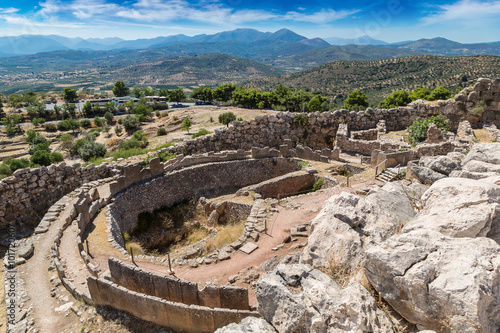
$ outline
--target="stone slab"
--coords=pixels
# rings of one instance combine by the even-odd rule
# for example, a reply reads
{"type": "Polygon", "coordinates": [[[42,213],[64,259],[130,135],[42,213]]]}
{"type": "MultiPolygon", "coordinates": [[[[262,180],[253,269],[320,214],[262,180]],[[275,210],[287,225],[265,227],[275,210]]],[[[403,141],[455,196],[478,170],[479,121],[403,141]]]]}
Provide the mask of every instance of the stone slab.
{"type": "Polygon", "coordinates": [[[254,243],[250,242],[248,242],[239,249],[241,251],[247,254],[250,254],[258,248],[258,245],[254,243]]]}

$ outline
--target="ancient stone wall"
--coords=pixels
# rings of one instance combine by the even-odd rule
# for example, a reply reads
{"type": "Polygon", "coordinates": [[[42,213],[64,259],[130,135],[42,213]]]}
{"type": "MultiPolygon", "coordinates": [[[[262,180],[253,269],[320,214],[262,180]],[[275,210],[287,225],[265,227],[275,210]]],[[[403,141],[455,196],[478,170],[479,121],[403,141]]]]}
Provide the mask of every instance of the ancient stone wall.
{"type": "Polygon", "coordinates": [[[260,317],[259,313],[255,311],[251,311],[230,309],[212,308],[167,301],[157,297],[138,293],[117,285],[110,281],[93,277],[89,277],[87,281],[91,297],[94,304],[104,306],[111,306],[120,310],[125,311],[135,316],[154,323],[171,328],[179,332],[187,332],[198,333],[213,332],[217,329],[234,322],[239,322],[243,319],[249,316],[260,317]]]}
{"type": "Polygon", "coordinates": [[[111,278],[113,282],[130,290],[148,295],[157,297],[172,302],[179,302],[188,305],[196,305],[213,308],[223,308],[241,310],[249,310],[248,289],[231,286],[225,286],[207,285],[204,289],[199,290],[197,283],[170,276],[144,270],[134,266],[126,264],[114,258],[109,258],[108,261],[111,278]]]}
{"type": "Polygon", "coordinates": [[[95,167],[93,164],[83,168],[78,164],[71,166],[61,163],[62,164],[33,169],[21,169],[14,172],[13,176],[5,178],[0,182],[0,230],[6,228],[9,223],[17,223],[20,231],[24,227],[31,230],[39,223],[49,207],[62,197],[82,185],[91,181],[109,177],[121,173],[116,167],[105,164],[95,167]]]}
{"type": "Polygon", "coordinates": [[[130,188],[116,197],[114,203],[108,206],[110,232],[118,244],[123,246],[122,233],[131,230],[136,226],[138,214],[144,212],[152,212],[156,209],[167,207],[191,198],[204,195],[211,192],[237,187],[237,188],[260,182],[295,171],[300,169],[297,159],[278,158],[252,159],[224,162],[191,167],[172,172],[139,185],[130,188]]]}

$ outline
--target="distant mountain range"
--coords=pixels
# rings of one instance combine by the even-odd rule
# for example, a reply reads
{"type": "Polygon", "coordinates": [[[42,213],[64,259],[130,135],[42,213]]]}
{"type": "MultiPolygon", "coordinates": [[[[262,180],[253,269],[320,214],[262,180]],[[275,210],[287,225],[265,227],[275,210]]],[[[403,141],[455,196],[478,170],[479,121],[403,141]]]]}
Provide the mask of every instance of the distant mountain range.
{"type": "MultiPolygon", "coordinates": [[[[390,44],[384,41],[374,39],[368,36],[351,39],[332,37],[323,39],[319,38],[309,39],[288,29],[282,29],[275,32],[263,32],[253,29],[238,29],[230,31],[226,31],[211,35],[202,34],[190,37],[182,34],[148,39],[126,40],[118,38],[92,38],[88,39],[78,38],[70,38],[54,35],[26,35],[7,37],[0,37],[0,57],[27,55],[45,52],[75,50],[87,51],[135,50],[142,49],[161,48],[173,46],[188,48],[186,52],[198,54],[203,53],[207,49],[213,50],[221,45],[227,50],[231,43],[236,43],[235,48],[244,46],[250,54],[255,50],[262,51],[263,47],[257,44],[269,45],[277,42],[278,47],[288,44],[300,43],[307,46],[307,51],[314,47],[358,45],[381,46],[395,48],[402,48],[427,54],[452,56],[484,54],[500,55],[500,42],[469,44],[463,44],[442,38],[426,39],[415,41],[407,41],[390,44]]],[[[227,53],[239,56],[236,51],[227,53]]],[[[299,51],[306,51],[302,46],[299,51]]]]}

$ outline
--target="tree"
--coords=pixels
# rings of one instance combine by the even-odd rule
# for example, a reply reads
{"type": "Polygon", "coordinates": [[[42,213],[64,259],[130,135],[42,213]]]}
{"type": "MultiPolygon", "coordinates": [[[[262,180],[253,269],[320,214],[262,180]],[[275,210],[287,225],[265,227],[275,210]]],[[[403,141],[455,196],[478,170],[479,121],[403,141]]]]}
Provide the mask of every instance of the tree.
{"type": "Polygon", "coordinates": [[[230,100],[232,100],[232,95],[235,89],[236,89],[236,85],[228,83],[221,85],[217,88],[213,90],[212,94],[214,99],[221,102],[226,102],[230,100]]]}
{"type": "Polygon", "coordinates": [[[368,96],[359,90],[355,90],[348,95],[348,97],[344,103],[344,108],[349,109],[356,106],[367,107],[368,105],[368,96]]]}
{"type": "Polygon", "coordinates": [[[80,123],[74,119],[67,119],[58,123],[58,129],[61,131],[67,131],[72,130],[73,132],[78,129],[80,128],[80,123]]]}
{"type": "Polygon", "coordinates": [[[236,120],[236,115],[232,112],[227,112],[219,115],[218,119],[219,123],[226,125],[228,127],[231,122],[235,120],[236,120]]]}
{"type": "Polygon", "coordinates": [[[100,118],[98,116],[94,118],[94,122],[95,126],[100,127],[102,127],[104,123],[104,119],[100,118]]]}
{"type": "Polygon", "coordinates": [[[87,101],[83,104],[82,108],[82,112],[87,116],[91,115],[93,114],[93,110],[92,105],[90,101],[87,101]]]}
{"type": "Polygon", "coordinates": [[[431,92],[430,96],[430,100],[445,100],[451,98],[452,94],[450,91],[442,86],[438,86],[440,87],[437,87],[431,92]]]}
{"type": "Polygon", "coordinates": [[[107,124],[112,124],[114,119],[113,113],[112,113],[108,111],[104,114],[104,118],[106,119],[107,124]]]}
{"type": "Polygon", "coordinates": [[[128,87],[127,88],[123,81],[116,81],[113,89],[112,89],[114,96],[119,97],[129,96],[130,90],[128,87]]]}
{"type": "Polygon", "coordinates": [[[107,112],[115,112],[116,110],[116,103],[112,101],[110,102],[106,102],[104,106],[105,110],[107,110],[107,112]]]}
{"type": "Polygon", "coordinates": [[[34,165],[47,166],[51,164],[51,162],[50,153],[46,150],[36,150],[30,159],[31,163],[36,164],[34,165]]]}
{"type": "Polygon", "coordinates": [[[129,115],[129,116],[126,117],[122,119],[122,125],[124,126],[125,130],[129,131],[139,127],[139,123],[140,123],[138,119],[129,115]]]}
{"type": "Polygon", "coordinates": [[[132,109],[130,112],[133,114],[139,115],[144,117],[139,117],[145,119],[146,117],[150,117],[152,113],[153,110],[152,110],[151,106],[148,105],[145,99],[141,99],[138,104],[134,107],[132,109]]]}
{"type": "Polygon", "coordinates": [[[75,118],[76,116],[76,106],[74,104],[66,103],[62,105],[63,112],[69,113],[69,116],[70,114],[72,118],[75,118]]]}
{"type": "Polygon", "coordinates": [[[78,97],[76,89],[66,88],[64,88],[63,95],[63,99],[66,101],[72,101],[76,99],[78,97]]]}
{"type": "Polygon", "coordinates": [[[27,131],[25,137],[24,135],[24,140],[29,144],[33,144],[35,138],[40,136],[42,135],[38,132],[32,129],[31,129],[27,131]]]}
{"type": "Polygon", "coordinates": [[[172,102],[176,102],[177,104],[183,100],[186,99],[186,96],[182,88],[177,88],[177,89],[170,91],[169,97],[169,101],[172,102]]]}
{"type": "Polygon", "coordinates": [[[189,135],[189,129],[191,128],[192,124],[191,118],[187,117],[182,121],[182,130],[186,130],[188,133],[189,135]]]}
{"type": "Polygon", "coordinates": [[[143,90],[144,92],[144,96],[155,96],[155,92],[154,89],[150,88],[145,88],[143,90]]]}
{"type": "Polygon", "coordinates": [[[417,88],[412,92],[410,93],[410,97],[412,101],[414,101],[420,99],[424,100],[428,100],[431,93],[431,91],[427,88],[417,88]]]}
{"type": "Polygon", "coordinates": [[[144,96],[143,93],[143,92],[139,87],[135,87],[132,91],[132,95],[133,94],[135,98],[139,98],[144,96]]]}
{"type": "Polygon", "coordinates": [[[409,93],[407,91],[401,90],[403,91],[396,91],[386,97],[380,104],[381,107],[386,109],[395,108],[401,106],[405,106],[409,104],[412,100],[410,97],[409,93]]]}
{"type": "Polygon", "coordinates": [[[421,120],[417,118],[407,129],[409,133],[408,138],[412,146],[416,146],[417,144],[426,140],[427,136],[427,132],[430,123],[433,123],[443,132],[449,131],[451,128],[449,124],[449,119],[445,119],[442,115],[431,116],[431,118],[426,120],[421,120]]]}
{"type": "Polygon", "coordinates": [[[322,104],[327,101],[327,98],[324,97],[320,95],[316,95],[309,101],[308,106],[309,111],[314,112],[318,111],[322,111],[322,104]]]}
{"type": "Polygon", "coordinates": [[[71,155],[73,151],[74,137],[70,134],[64,134],[59,138],[60,144],[61,142],[60,147],[61,149],[67,151],[68,151],[71,155]]]}
{"type": "Polygon", "coordinates": [[[104,145],[102,144],[97,143],[93,141],[86,141],[81,148],[78,149],[78,153],[81,158],[85,161],[88,161],[96,157],[103,157],[106,155],[107,151],[104,145]]]}
{"type": "Polygon", "coordinates": [[[198,87],[192,90],[194,91],[191,94],[191,98],[202,100],[203,102],[210,101],[210,103],[213,99],[213,94],[211,89],[206,87],[198,87]]]}

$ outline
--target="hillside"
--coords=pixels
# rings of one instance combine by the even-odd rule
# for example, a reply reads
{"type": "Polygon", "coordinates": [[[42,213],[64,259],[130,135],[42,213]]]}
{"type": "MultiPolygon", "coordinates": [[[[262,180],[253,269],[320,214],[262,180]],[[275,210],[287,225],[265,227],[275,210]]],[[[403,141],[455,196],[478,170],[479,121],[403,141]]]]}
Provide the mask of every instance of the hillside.
{"type": "Polygon", "coordinates": [[[423,39],[398,46],[401,48],[423,52],[434,55],[451,56],[489,55],[500,55],[500,45],[496,43],[486,43],[464,44],[456,42],[443,38],[435,38],[431,39],[423,39]]]}
{"type": "Polygon", "coordinates": [[[283,74],[278,70],[257,62],[243,58],[239,58],[223,54],[203,54],[196,56],[179,56],[161,61],[130,66],[121,69],[114,72],[113,75],[117,79],[125,80],[132,85],[140,84],[175,85],[199,84],[212,85],[220,84],[226,82],[236,83],[248,79],[255,79],[283,74]]]}
{"type": "Polygon", "coordinates": [[[382,99],[386,94],[399,89],[413,89],[419,87],[429,87],[444,86],[454,89],[460,84],[464,85],[480,77],[498,77],[500,72],[500,57],[496,56],[452,57],[423,56],[415,56],[402,58],[371,61],[341,61],[333,62],[307,70],[292,74],[247,82],[245,86],[266,89],[271,89],[280,83],[295,89],[304,89],[330,96],[344,97],[353,90],[359,89],[371,95],[373,99],[382,99]]]}

